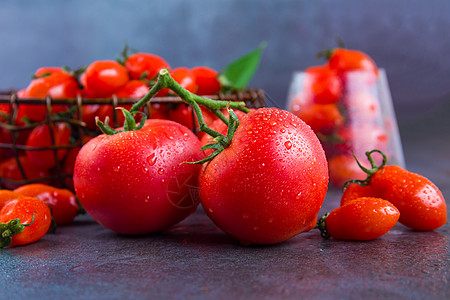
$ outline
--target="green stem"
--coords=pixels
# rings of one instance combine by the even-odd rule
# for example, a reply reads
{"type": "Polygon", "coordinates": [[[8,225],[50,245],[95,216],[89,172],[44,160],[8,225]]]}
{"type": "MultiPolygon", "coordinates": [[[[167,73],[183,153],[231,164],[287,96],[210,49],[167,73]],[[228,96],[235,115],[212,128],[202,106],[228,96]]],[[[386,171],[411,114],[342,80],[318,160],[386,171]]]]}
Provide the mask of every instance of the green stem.
{"type": "Polygon", "coordinates": [[[31,222],[27,224],[24,224],[20,223],[20,219],[15,219],[11,220],[6,223],[0,223],[0,248],[6,247],[10,245],[12,241],[12,236],[16,235],[24,231],[25,228],[33,224],[35,220],[35,216],[36,212],[33,212],[33,216],[31,222]]]}
{"type": "Polygon", "coordinates": [[[370,169],[363,167],[356,157],[354,153],[352,153],[358,165],[367,175],[366,179],[362,180],[352,179],[354,180],[349,180],[344,183],[343,190],[345,190],[349,184],[353,183],[357,184],[361,186],[365,186],[369,185],[371,176],[379,170],[383,168],[387,163],[387,156],[380,150],[375,149],[365,153],[371,165],[370,169]],[[378,153],[382,155],[382,163],[378,166],[375,162],[371,155],[374,153],[378,153]]]}
{"type": "Polygon", "coordinates": [[[323,238],[328,239],[330,238],[330,236],[327,230],[326,223],[326,218],[328,217],[329,213],[327,213],[319,219],[315,228],[315,229],[319,229],[323,238]]]}

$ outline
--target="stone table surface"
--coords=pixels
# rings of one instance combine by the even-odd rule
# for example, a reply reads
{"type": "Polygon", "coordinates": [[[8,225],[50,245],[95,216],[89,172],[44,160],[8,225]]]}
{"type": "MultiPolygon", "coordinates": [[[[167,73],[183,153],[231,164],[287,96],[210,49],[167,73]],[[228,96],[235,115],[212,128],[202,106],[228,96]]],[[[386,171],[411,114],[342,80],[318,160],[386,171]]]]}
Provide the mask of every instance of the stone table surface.
{"type": "MultiPolygon", "coordinates": [[[[53,299],[290,299],[450,299],[450,224],[431,232],[416,232],[398,224],[387,234],[373,241],[363,242],[324,240],[316,230],[302,234],[278,245],[268,246],[243,246],[217,229],[200,207],[192,216],[163,233],[136,237],[121,236],[102,227],[87,216],[78,217],[71,225],[58,228],[56,234],[48,234],[40,241],[26,246],[0,250],[0,299],[24,298],[53,299]]],[[[448,201],[450,194],[450,127],[445,112],[406,124],[401,129],[403,146],[408,169],[426,176],[436,183],[448,201]]],[[[329,189],[320,215],[338,206],[340,191],[329,189]]]]}

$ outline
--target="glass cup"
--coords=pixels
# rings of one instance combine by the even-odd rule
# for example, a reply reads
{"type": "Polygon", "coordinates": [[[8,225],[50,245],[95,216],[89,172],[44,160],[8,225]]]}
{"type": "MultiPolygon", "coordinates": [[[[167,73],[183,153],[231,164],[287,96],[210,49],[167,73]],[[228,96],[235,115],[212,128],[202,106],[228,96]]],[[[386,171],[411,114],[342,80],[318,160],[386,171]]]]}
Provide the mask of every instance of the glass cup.
{"type": "MultiPolygon", "coordinates": [[[[288,93],[287,109],[301,118],[312,128],[319,138],[325,151],[329,166],[330,184],[341,188],[347,180],[356,179],[365,179],[366,175],[358,165],[355,158],[367,169],[371,166],[365,153],[374,149],[382,151],[387,157],[388,163],[404,167],[404,159],[399,132],[386,75],[384,69],[379,69],[377,75],[372,72],[358,71],[348,72],[340,76],[328,77],[309,72],[294,72],[288,93]]],[[[377,153],[371,154],[378,166],[382,162],[382,156],[377,153]]]]}

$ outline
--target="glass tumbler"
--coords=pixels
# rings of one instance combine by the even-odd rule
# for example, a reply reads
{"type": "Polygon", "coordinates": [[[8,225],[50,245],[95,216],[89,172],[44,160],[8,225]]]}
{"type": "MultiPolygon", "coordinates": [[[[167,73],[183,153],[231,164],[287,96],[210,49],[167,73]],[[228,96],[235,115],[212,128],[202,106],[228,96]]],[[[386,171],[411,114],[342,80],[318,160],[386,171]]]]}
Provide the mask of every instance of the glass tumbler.
{"type": "MultiPolygon", "coordinates": [[[[404,168],[404,159],[398,127],[387,80],[385,69],[379,69],[377,74],[361,71],[351,71],[335,78],[325,78],[313,73],[303,72],[294,72],[288,93],[287,109],[301,118],[312,128],[319,138],[325,151],[329,166],[330,184],[341,188],[347,180],[358,179],[365,179],[367,175],[358,165],[355,158],[366,168],[371,168],[366,152],[376,149],[382,151],[387,157],[388,164],[398,165],[404,168]]],[[[373,153],[372,157],[378,166],[382,161],[382,156],[378,153],[373,153]]]]}

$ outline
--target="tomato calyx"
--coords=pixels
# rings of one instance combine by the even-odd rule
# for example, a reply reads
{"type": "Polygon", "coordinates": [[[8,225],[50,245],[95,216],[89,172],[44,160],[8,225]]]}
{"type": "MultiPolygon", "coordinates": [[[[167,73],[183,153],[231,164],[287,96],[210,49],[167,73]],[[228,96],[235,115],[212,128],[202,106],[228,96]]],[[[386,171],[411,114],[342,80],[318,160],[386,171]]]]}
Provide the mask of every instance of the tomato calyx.
{"type": "Polygon", "coordinates": [[[97,125],[103,133],[107,135],[111,135],[116,134],[121,132],[138,130],[144,127],[147,117],[142,111],[131,112],[122,107],[118,107],[115,109],[120,109],[123,114],[125,119],[124,123],[123,130],[117,130],[108,125],[110,120],[109,117],[106,117],[104,122],[100,121],[99,117],[97,115],[95,119],[97,125]],[[134,116],[137,114],[143,114],[139,124],[136,123],[134,116]]]}
{"type": "Polygon", "coordinates": [[[385,167],[387,163],[387,157],[384,152],[380,150],[375,149],[365,153],[371,165],[370,169],[364,167],[359,161],[356,157],[354,153],[352,153],[358,165],[367,175],[366,179],[362,180],[355,179],[346,181],[343,186],[343,190],[345,190],[348,185],[352,183],[353,183],[357,184],[361,186],[365,186],[369,185],[371,176],[379,170],[385,167]],[[378,153],[382,155],[382,161],[380,165],[377,165],[372,157],[372,153],[374,153],[374,152],[378,153]]]}
{"type": "Polygon", "coordinates": [[[329,239],[331,237],[327,230],[326,223],[326,219],[330,213],[326,213],[325,215],[318,219],[317,224],[315,227],[315,229],[319,229],[322,237],[325,239],[329,239]]]}
{"type": "Polygon", "coordinates": [[[25,228],[33,224],[35,220],[35,216],[36,212],[33,212],[33,216],[31,222],[27,224],[20,223],[20,219],[16,218],[11,220],[6,223],[0,223],[0,248],[2,248],[6,247],[10,245],[12,241],[12,236],[16,235],[24,231],[25,228]]]}

